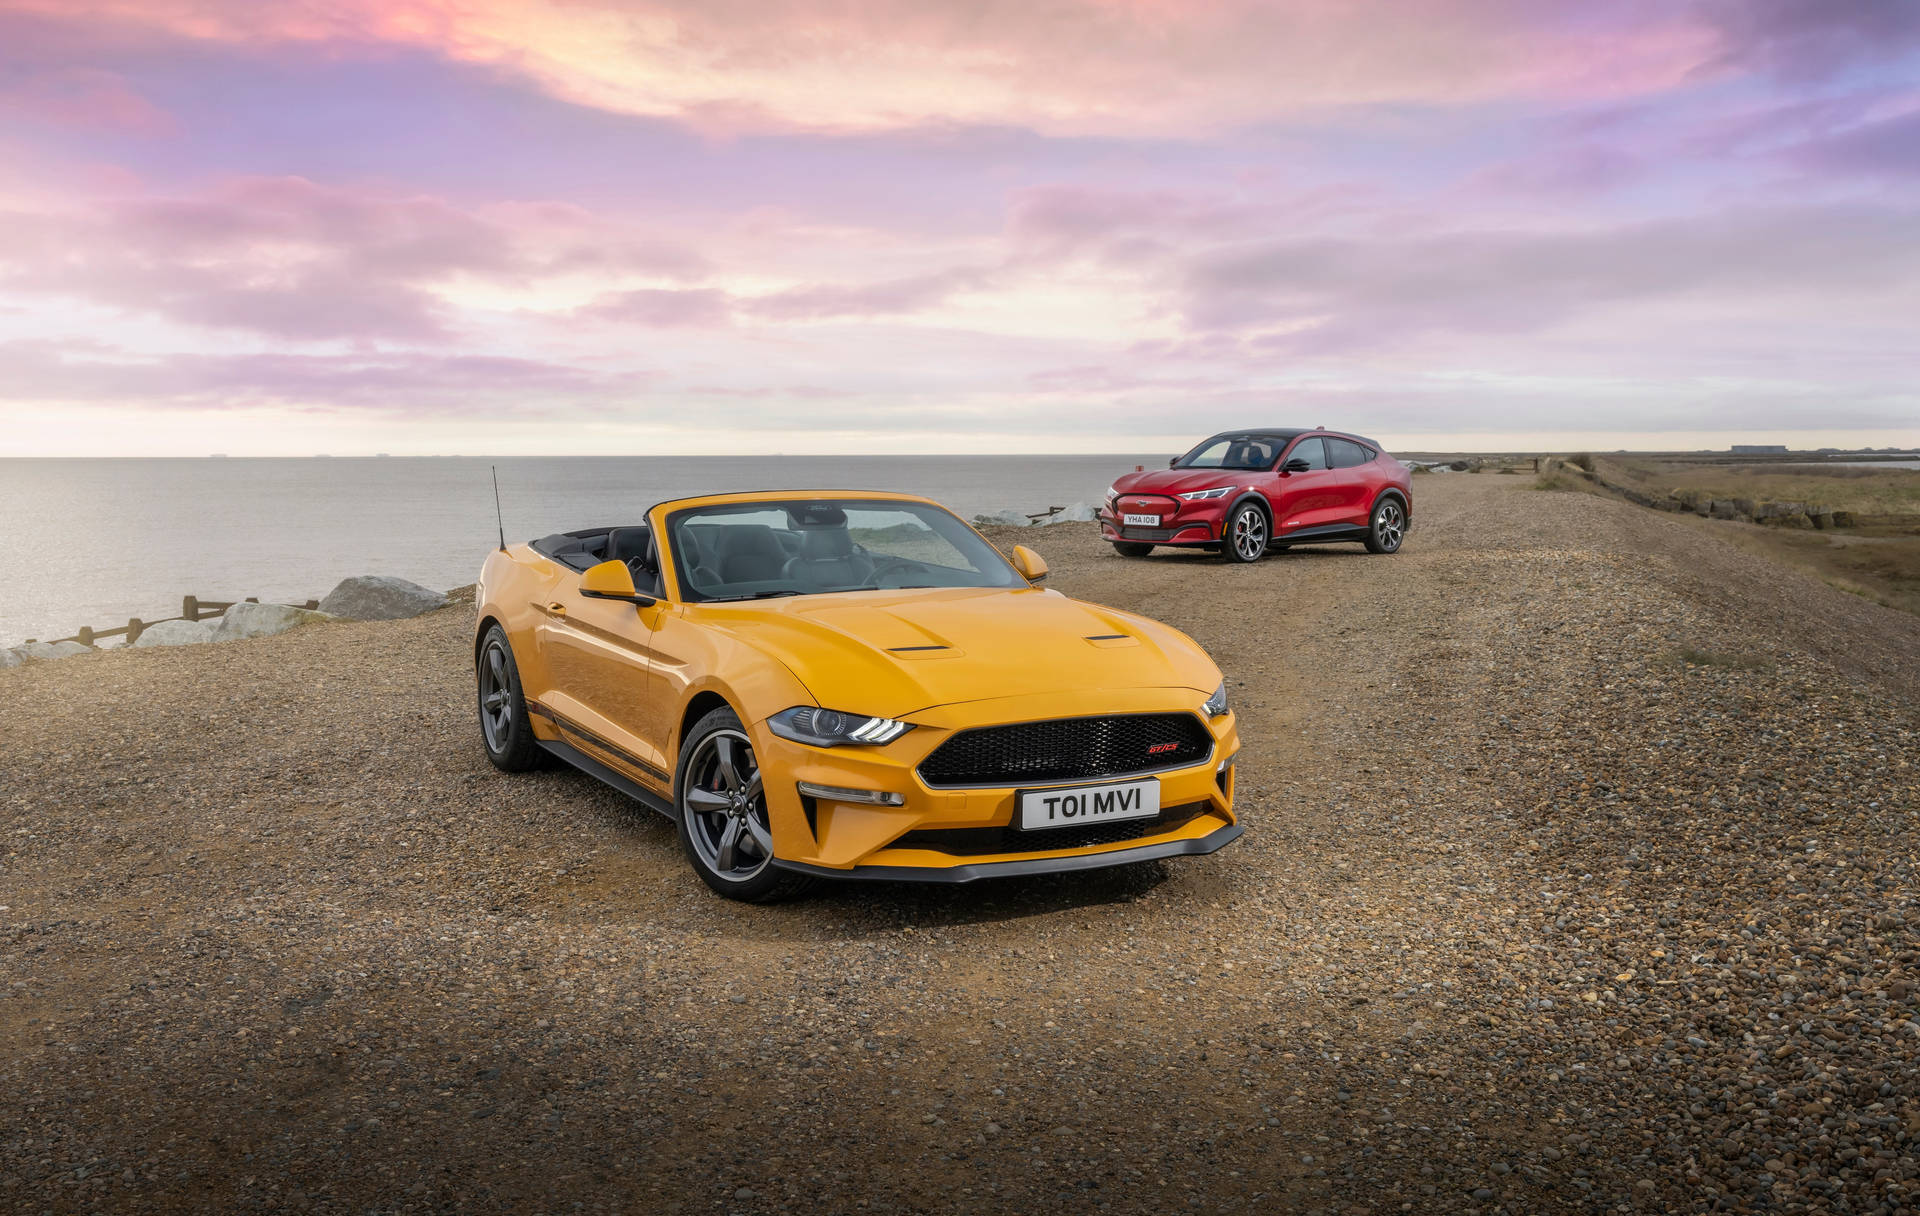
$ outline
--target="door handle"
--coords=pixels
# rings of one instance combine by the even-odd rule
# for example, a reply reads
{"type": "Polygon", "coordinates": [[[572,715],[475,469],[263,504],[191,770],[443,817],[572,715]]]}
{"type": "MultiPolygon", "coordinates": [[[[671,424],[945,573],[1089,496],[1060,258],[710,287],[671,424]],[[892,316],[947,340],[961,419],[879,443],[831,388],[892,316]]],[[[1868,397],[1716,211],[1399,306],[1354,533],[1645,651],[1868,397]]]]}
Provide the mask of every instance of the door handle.
{"type": "Polygon", "coordinates": [[[567,614],[565,605],[557,601],[547,604],[547,611],[549,615],[558,618],[565,618],[567,614]]]}

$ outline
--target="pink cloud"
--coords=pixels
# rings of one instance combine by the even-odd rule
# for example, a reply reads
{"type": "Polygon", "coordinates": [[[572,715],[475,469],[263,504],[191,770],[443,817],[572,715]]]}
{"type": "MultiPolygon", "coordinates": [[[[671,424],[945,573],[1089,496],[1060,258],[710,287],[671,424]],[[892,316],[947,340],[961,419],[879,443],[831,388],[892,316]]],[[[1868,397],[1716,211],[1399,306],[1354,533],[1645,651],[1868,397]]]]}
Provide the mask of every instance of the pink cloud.
{"type": "Polygon", "coordinates": [[[127,132],[144,135],[169,135],[178,132],[172,117],[137,93],[123,78],[113,72],[75,67],[27,73],[10,80],[0,81],[0,111],[59,127],[127,132]]]}

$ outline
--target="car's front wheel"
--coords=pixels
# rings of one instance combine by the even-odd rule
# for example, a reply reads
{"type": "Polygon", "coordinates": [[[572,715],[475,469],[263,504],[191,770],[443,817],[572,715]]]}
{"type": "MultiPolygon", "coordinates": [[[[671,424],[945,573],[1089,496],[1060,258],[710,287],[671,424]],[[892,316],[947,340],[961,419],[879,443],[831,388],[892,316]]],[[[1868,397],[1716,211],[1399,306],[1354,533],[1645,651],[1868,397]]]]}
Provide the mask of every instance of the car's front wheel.
{"type": "Polygon", "coordinates": [[[517,667],[503,628],[492,624],[482,639],[476,658],[477,708],[483,743],[490,763],[505,772],[523,772],[539,767],[545,758],[533,732],[517,667]]]}
{"type": "Polygon", "coordinates": [[[1249,563],[1256,561],[1265,553],[1269,536],[1266,513],[1257,505],[1249,501],[1236,508],[1229,517],[1221,550],[1222,555],[1230,562],[1249,563]]]}
{"type": "Polygon", "coordinates": [[[1372,514],[1366,545],[1369,552],[1376,554],[1390,554],[1399,550],[1405,534],[1406,516],[1404,508],[1396,497],[1383,497],[1376,505],[1372,514]]]}
{"type": "Polygon", "coordinates": [[[1120,557],[1135,558],[1147,556],[1152,552],[1154,546],[1151,544],[1134,542],[1113,542],[1113,548],[1120,557]]]}
{"type": "Polygon", "coordinates": [[[773,902],[799,894],[811,885],[808,877],[777,868],[761,770],[751,742],[735,712],[721,707],[700,718],[683,742],[675,787],[679,833],[684,851],[698,873],[713,890],[729,898],[754,903],[773,902]]]}

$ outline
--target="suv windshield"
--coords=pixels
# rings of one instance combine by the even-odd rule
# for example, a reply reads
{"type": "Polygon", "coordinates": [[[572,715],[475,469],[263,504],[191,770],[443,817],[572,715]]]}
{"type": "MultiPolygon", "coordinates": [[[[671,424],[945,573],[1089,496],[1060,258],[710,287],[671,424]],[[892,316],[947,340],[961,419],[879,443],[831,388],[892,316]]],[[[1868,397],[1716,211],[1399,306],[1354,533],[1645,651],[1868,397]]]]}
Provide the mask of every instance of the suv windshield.
{"type": "Polygon", "coordinates": [[[721,601],[862,590],[931,587],[1024,587],[1028,583],[986,542],[951,513],[930,504],[903,501],[846,499],[800,499],[712,505],[674,512],[667,519],[670,549],[684,599],[691,601],[721,601]]]}
{"type": "Polygon", "coordinates": [[[1215,468],[1231,470],[1263,470],[1272,466],[1290,436],[1250,433],[1220,435],[1210,438],[1172,463],[1172,468],[1215,468]]]}

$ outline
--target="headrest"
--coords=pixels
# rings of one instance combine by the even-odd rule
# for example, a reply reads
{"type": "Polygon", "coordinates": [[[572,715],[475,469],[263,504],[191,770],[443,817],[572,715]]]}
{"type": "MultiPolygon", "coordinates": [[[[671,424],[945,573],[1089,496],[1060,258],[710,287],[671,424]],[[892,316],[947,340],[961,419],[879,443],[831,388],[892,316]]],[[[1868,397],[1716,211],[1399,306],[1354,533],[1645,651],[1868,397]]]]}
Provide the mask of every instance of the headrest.
{"type": "Polygon", "coordinates": [[[728,557],[770,557],[784,560],[788,554],[769,526],[762,524],[742,524],[730,527],[726,534],[726,552],[728,557]]]}
{"type": "Polygon", "coordinates": [[[853,554],[854,548],[850,533],[844,529],[816,528],[803,532],[801,555],[809,560],[824,560],[842,558],[853,554]]]}
{"type": "Polygon", "coordinates": [[[642,526],[611,529],[608,536],[605,554],[605,560],[632,561],[639,558],[644,565],[651,565],[652,549],[650,528],[642,526]]]}

